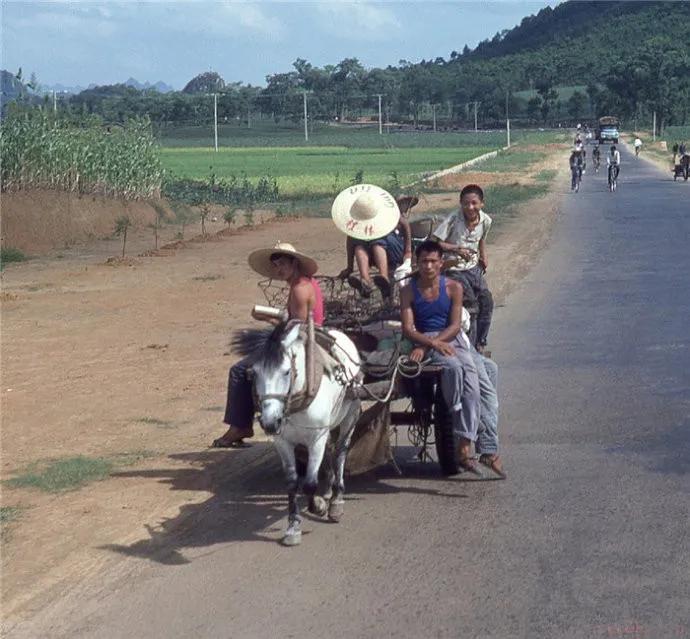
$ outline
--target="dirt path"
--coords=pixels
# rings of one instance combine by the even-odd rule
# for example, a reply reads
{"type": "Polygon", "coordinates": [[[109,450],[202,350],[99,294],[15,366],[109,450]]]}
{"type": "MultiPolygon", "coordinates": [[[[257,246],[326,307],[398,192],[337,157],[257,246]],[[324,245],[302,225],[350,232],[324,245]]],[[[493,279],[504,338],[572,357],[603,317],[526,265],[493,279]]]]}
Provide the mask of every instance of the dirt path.
{"type": "MultiPolygon", "coordinates": [[[[120,460],[121,474],[78,490],[55,495],[28,489],[3,487],[2,507],[18,507],[21,513],[4,538],[2,596],[5,619],[28,615],[65,588],[120,558],[104,549],[107,544],[126,544],[140,537],[143,527],[152,532],[186,505],[205,501],[213,477],[198,470],[211,455],[227,461],[229,470],[244,451],[210,451],[205,447],[221,432],[228,366],[234,361],[227,351],[231,328],[251,324],[247,312],[261,297],[256,285],[259,278],[245,264],[249,251],[281,241],[291,242],[320,261],[321,273],[337,273],[343,266],[343,238],[328,219],[303,219],[295,221],[277,221],[204,243],[192,243],[163,257],[138,257],[125,264],[105,265],[103,242],[93,248],[88,258],[75,254],[10,266],[3,274],[2,335],[2,479],[10,478],[36,461],[80,455],[120,460]],[[147,476],[145,470],[165,466],[187,476],[183,486],[172,486],[158,471],[147,476]],[[127,475],[133,463],[138,472],[127,475]]],[[[554,193],[521,207],[518,215],[500,227],[490,240],[491,269],[489,278],[499,304],[518,279],[528,271],[536,253],[545,245],[558,212],[558,193],[554,193]]],[[[456,193],[425,196],[419,212],[454,206],[456,193]]]]}

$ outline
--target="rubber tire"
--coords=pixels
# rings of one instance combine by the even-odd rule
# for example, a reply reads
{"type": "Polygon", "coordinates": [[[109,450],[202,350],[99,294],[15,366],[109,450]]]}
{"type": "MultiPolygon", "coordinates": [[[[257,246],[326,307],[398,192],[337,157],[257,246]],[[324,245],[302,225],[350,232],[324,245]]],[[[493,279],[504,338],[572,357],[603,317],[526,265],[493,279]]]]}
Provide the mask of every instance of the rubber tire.
{"type": "Polygon", "coordinates": [[[436,450],[441,470],[444,475],[457,475],[460,471],[460,467],[458,461],[458,445],[453,431],[451,415],[447,408],[441,392],[440,384],[437,384],[434,400],[433,415],[436,450]]]}

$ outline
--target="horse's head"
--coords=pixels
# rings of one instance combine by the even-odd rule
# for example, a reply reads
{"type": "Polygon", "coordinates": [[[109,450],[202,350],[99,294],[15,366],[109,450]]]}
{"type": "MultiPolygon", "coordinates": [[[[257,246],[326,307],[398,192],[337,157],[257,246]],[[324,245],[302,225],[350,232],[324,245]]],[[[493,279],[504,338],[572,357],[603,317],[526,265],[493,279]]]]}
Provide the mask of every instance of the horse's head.
{"type": "Polygon", "coordinates": [[[304,384],[305,372],[305,348],[299,333],[303,323],[292,321],[278,326],[267,339],[257,360],[252,367],[254,391],[256,406],[260,413],[259,420],[262,427],[267,434],[279,434],[288,411],[291,398],[304,384]]]}

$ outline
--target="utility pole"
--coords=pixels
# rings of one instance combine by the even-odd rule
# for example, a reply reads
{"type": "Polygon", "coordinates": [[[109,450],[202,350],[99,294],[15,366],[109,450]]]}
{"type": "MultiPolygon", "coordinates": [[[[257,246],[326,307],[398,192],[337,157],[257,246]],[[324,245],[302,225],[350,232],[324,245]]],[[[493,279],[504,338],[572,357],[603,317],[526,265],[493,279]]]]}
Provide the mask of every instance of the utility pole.
{"type": "Polygon", "coordinates": [[[217,94],[215,93],[213,94],[214,100],[214,142],[215,152],[218,152],[218,131],[217,108],[217,94]]]}
{"type": "Polygon", "coordinates": [[[304,122],[304,129],[305,141],[308,141],[308,122],[307,99],[307,94],[306,89],[303,93],[303,100],[304,122]]]}
{"type": "Polygon", "coordinates": [[[432,104],[432,108],[433,126],[433,130],[435,133],[437,129],[436,124],[436,105],[434,104],[432,104]]]}
{"type": "Polygon", "coordinates": [[[383,131],[382,120],[382,94],[377,94],[378,98],[378,113],[379,131],[379,135],[382,135],[383,131]]]}
{"type": "Polygon", "coordinates": [[[477,113],[478,103],[476,100],[474,103],[474,129],[476,133],[478,130],[478,124],[477,113]]]}
{"type": "Polygon", "coordinates": [[[653,140],[655,143],[656,139],[656,110],[654,110],[653,115],[653,140]]]}
{"type": "Polygon", "coordinates": [[[248,128],[251,128],[251,103],[248,103],[247,112],[247,118],[248,128]]]}
{"type": "Polygon", "coordinates": [[[53,109],[56,114],[57,111],[57,105],[56,92],[57,91],[53,90],[53,109]]]}
{"type": "Polygon", "coordinates": [[[506,147],[510,147],[511,144],[510,133],[509,106],[509,93],[507,90],[506,93],[505,109],[506,115],[506,132],[507,138],[506,147]]]}

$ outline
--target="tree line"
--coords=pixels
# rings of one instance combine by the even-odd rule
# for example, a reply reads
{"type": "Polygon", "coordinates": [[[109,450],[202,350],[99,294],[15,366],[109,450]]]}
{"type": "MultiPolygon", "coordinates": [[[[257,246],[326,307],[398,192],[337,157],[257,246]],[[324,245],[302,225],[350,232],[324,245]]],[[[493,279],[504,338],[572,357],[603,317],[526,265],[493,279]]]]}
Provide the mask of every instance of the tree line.
{"type": "Polygon", "coordinates": [[[499,125],[508,115],[514,120],[547,125],[569,119],[591,119],[607,113],[646,123],[656,111],[659,124],[688,124],[690,96],[690,58],[686,47],[690,37],[690,3],[638,2],[567,2],[525,18],[519,26],[480,43],[474,50],[452,51],[448,60],[440,57],[415,63],[404,60],[384,68],[367,68],[355,57],[345,58],[336,64],[319,67],[302,58],[295,60],[290,71],[268,75],[264,88],[238,82],[226,83],[218,73],[208,72],[196,76],[180,91],[165,94],[119,85],[97,87],[63,99],[58,107],[68,114],[97,114],[109,123],[122,123],[133,117],[147,116],[156,124],[198,124],[213,121],[215,93],[219,122],[246,121],[259,117],[298,122],[303,118],[304,97],[306,93],[310,120],[319,121],[344,121],[378,115],[379,99],[385,121],[429,124],[434,116],[447,125],[472,126],[476,106],[484,126],[499,125]],[[565,100],[560,97],[558,86],[582,86],[565,100]]]}

